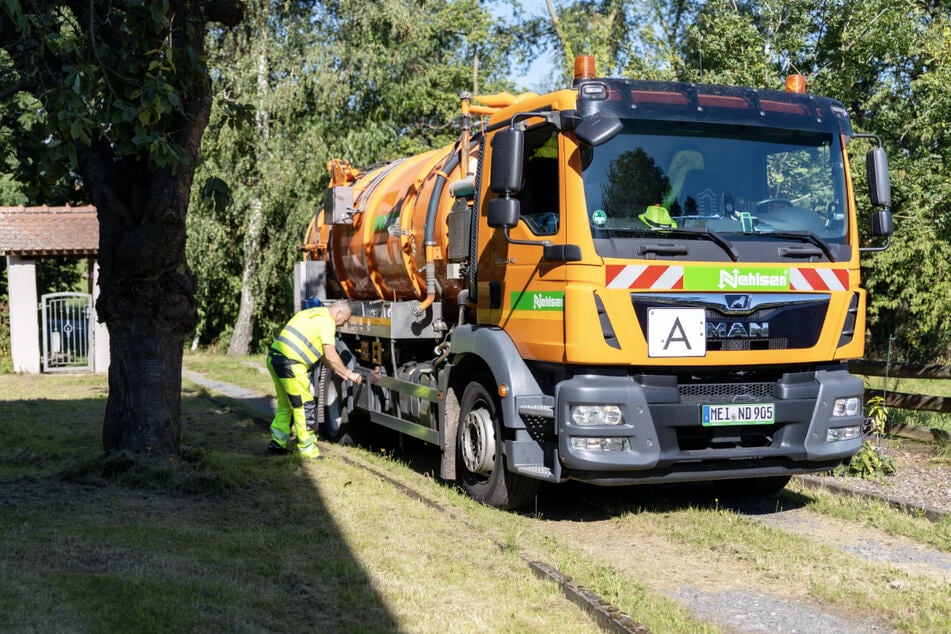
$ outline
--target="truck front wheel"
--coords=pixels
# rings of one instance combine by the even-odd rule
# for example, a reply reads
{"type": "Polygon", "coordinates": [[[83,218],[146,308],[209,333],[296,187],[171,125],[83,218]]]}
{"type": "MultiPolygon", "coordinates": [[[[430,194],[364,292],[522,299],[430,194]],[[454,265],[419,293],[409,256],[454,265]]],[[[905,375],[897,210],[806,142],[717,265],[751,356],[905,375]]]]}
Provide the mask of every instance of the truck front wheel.
{"type": "Polygon", "coordinates": [[[515,509],[531,501],[537,492],[538,481],[507,470],[504,457],[501,418],[499,405],[487,388],[484,380],[471,382],[464,391],[461,403],[456,446],[457,456],[456,460],[458,480],[469,496],[488,505],[505,509],[515,509]]]}

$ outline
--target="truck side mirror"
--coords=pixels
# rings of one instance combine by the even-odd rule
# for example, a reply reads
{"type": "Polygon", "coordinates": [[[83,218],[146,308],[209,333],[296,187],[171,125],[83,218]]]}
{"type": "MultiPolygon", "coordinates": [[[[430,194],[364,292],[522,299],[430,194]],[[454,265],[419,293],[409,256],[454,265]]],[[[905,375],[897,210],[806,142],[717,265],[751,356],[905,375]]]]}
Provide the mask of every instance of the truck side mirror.
{"type": "Polygon", "coordinates": [[[893,220],[891,211],[887,208],[891,201],[889,172],[885,150],[881,147],[871,149],[867,152],[866,163],[870,200],[873,206],[884,207],[873,212],[871,219],[871,232],[874,237],[889,237],[893,231],[893,220]]]}
{"type": "Polygon", "coordinates": [[[889,237],[893,232],[893,219],[891,211],[887,209],[881,209],[873,212],[871,218],[871,234],[876,237],[889,237]]]}
{"type": "Polygon", "coordinates": [[[623,127],[623,124],[617,116],[611,113],[597,113],[583,118],[583,119],[574,130],[577,139],[587,145],[594,147],[600,145],[609,141],[617,135],[623,127]]]}
{"type": "Polygon", "coordinates": [[[490,187],[492,192],[508,196],[519,192],[522,184],[522,168],[524,156],[524,131],[510,127],[497,132],[492,141],[492,159],[491,164],[490,187]]]}
{"type": "Polygon", "coordinates": [[[487,222],[490,228],[510,228],[515,227],[518,223],[520,211],[520,204],[518,200],[514,198],[498,198],[489,200],[487,214],[487,222]]]}
{"type": "Polygon", "coordinates": [[[872,205],[878,207],[886,207],[891,203],[889,171],[886,152],[881,146],[868,151],[866,157],[866,165],[870,199],[872,205]]]}
{"type": "Polygon", "coordinates": [[[871,233],[872,237],[887,238],[884,246],[860,247],[861,252],[875,252],[884,250],[889,246],[893,228],[893,216],[888,207],[891,201],[890,179],[886,153],[882,145],[881,138],[876,135],[868,134],[856,134],[854,138],[867,138],[875,141],[877,146],[866,153],[866,169],[870,202],[876,208],[871,215],[871,233]]]}

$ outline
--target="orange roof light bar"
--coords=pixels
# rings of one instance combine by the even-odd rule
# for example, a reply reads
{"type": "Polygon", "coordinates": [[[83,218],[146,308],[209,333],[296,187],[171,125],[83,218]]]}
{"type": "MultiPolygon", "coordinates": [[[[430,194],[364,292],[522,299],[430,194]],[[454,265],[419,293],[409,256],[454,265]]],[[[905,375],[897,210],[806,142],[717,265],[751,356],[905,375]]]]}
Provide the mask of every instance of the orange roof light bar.
{"type": "Polygon", "coordinates": [[[800,74],[793,74],[786,77],[785,82],[785,91],[790,92],[804,94],[806,93],[806,79],[804,75],[800,74]]]}
{"type": "Polygon", "coordinates": [[[578,55],[574,61],[574,81],[589,79],[592,79],[596,77],[596,68],[594,55],[578,55]]]}

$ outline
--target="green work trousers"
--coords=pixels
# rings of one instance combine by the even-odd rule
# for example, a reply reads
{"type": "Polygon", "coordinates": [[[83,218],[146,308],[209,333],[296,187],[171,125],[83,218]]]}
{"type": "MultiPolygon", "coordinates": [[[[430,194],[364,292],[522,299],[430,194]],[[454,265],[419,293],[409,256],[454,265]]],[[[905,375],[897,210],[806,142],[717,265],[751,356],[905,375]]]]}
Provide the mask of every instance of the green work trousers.
{"type": "Polygon", "coordinates": [[[305,457],[317,457],[320,453],[316,443],[316,407],[311,390],[310,373],[306,365],[289,359],[272,350],[267,357],[267,366],[275,386],[277,402],[277,407],[271,426],[272,440],[282,447],[286,447],[291,435],[291,424],[296,434],[298,451],[305,457]]]}

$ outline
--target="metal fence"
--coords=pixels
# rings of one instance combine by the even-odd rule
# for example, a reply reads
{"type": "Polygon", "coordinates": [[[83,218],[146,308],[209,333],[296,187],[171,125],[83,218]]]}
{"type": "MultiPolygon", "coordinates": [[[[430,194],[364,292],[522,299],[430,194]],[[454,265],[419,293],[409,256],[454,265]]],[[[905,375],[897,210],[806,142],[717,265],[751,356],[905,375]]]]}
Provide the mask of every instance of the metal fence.
{"type": "Polygon", "coordinates": [[[92,330],[92,295],[84,293],[52,293],[43,295],[41,299],[42,321],[42,371],[47,372],[92,370],[93,349],[92,330]]]}

